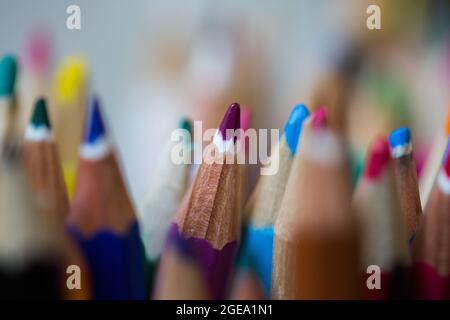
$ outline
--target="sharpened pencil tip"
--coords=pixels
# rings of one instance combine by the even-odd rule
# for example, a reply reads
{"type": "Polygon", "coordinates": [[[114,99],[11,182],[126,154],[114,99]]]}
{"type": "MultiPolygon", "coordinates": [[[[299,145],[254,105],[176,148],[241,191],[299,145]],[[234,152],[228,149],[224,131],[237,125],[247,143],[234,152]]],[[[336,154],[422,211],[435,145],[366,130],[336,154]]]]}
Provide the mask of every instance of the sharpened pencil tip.
{"type": "Polygon", "coordinates": [[[383,171],[389,163],[390,157],[390,151],[389,144],[385,136],[380,136],[375,139],[370,146],[366,163],[365,172],[365,176],[369,178],[377,178],[383,171]]]}
{"type": "Polygon", "coordinates": [[[100,111],[100,104],[98,98],[94,96],[91,100],[88,109],[85,127],[85,132],[84,143],[93,143],[97,140],[105,135],[105,130],[104,125],[100,111]]]}
{"type": "Polygon", "coordinates": [[[286,140],[292,155],[295,155],[299,138],[301,131],[302,125],[305,119],[309,116],[309,112],[307,108],[304,104],[297,104],[292,110],[290,114],[287,122],[284,129],[286,140]]]}
{"type": "Polygon", "coordinates": [[[34,127],[40,127],[44,126],[48,128],[49,129],[51,128],[47,110],[46,102],[44,98],[38,98],[36,101],[33,112],[32,116],[31,121],[34,127]]]}
{"type": "Polygon", "coordinates": [[[325,126],[326,125],[327,115],[327,111],[325,107],[321,107],[319,108],[313,112],[311,122],[312,123],[312,127],[316,128],[325,126]]]}
{"type": "MultiPolygon", "coordinates": [[[[230,140],[228,139],[227,138],[227,130],[231,129],[233,131],[240,128],[240,106],[238,103],[234,103],[229,106],[229,107],[223,118],[223,119],[219,127],[223,140],[230,140]]],[[[233,137],[235,137],[234,134],[233,137]]]]}
{"type": "Polygon", "coordinates": [[[9,54],[4,56],[0,61],[0,96],[10,96],[14,92],[16,80],[17,68],[17,61],[15,56],[9,54]]]}
{"type": "Polygon", "coordinates": [[[394,147],[404,145],[411,142],[411,137],[409,128],[405,127],[401,127],[392,131],[388,138],[391,148],[396,148],[394,147]]]}

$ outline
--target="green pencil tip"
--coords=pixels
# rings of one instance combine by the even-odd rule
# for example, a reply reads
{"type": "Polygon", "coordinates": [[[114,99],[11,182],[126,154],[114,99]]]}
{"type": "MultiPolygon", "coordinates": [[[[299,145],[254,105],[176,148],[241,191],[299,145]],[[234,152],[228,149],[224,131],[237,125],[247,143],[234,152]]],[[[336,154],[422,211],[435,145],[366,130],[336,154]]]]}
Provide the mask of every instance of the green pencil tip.
{"type": "Polygon", "coordinates": [[[49,119],[47,111],[46,103],[44,98],[40,98],[36,101],[31,121],[32,123],[35,127],[45,126],[50,129],[51,128],[49,119]]]}
{"type": "Polygon", "coordinates": [[[186,118],[182,118],[179,123],[178,128],[187,130],[190,133],[192,133],[192,125],[190,120],[186,118]]]}
{"type": "Polygon", "coordinates": [[[4,55],[0,62],[0,96],[7,96],[11,95],[14,91],[16,79],[17,67],[17,63],[16,58],[12,55],[4,55]]]}

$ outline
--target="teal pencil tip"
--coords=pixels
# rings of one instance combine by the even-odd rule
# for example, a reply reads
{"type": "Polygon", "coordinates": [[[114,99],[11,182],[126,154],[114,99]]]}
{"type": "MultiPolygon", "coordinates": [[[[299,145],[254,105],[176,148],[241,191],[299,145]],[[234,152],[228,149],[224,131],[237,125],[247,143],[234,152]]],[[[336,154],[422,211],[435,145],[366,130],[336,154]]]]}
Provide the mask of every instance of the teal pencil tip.
{"type": "Polygon", "coordinates": [[[10,96],[14,91],[16,79],[17,69],[17,62],[15,56],[9,54],[4,56],[0,61],[0,96],[10,96]]]}
{"type": "Polygon", "coordinates": [[[297,104],[292,110],[290,114],[287,122],[284,129],[284,132],[286,140],[292,155],[295,155],[299,138],[301,131],[302,125],[305,119],[309,116],[309,112],[307,108],[304,104],[297,104]]]}
{"type": "Polygon", "coordinates": [[[50,129],[51,128],[47,110],[46,102],[44,98],[39,98],[36,102],[34,108],[31,120],[32,124],[36,127],[46,126],[46,127],[50,129]]]}
{"type": "Polygon", "coordinates": [[[189,131],[187,132],[192,133],[192,125],[190,120],[184,117],[180,119],[178,126],[179,129],[183,129],[189,131]]]}

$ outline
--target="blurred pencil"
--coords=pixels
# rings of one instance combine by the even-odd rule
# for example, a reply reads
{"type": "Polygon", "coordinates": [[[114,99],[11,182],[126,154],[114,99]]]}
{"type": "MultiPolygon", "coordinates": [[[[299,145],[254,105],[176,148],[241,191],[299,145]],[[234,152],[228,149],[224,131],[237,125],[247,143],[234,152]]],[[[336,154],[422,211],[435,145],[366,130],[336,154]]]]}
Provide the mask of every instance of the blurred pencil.
{"type": "Polygon", "coordinates": [[[297,145],[303,122],[309,115],[308,109],[304,105],[300,104],[293,108],[284,129],[284,134],[278,144],[273,148],[269,166],[274,162],[277,163],[278,171],[274,174],[261,176],[245,208],[245,216],[249,216],[249,222],[245,232],[245,236],[242,251],[242,260],[247,260],[249,272],[255,272],[257,280],[259,280],[264,289],[264,296],[269,299],[271,286],[272,264],[273,227],[276,220],[289,175],[293,158],[297,149],[297,145]]]}
{"type": "Polygon", "coordinates": [[[191,139],[192,127],[191,123],[188,119],[182,118],[177,131],[179,134],[177,142],[170,141],[162,154],[161,158],[150,185],[139,203],[139,219],[141,230],[141,234],[146,251],[146,255],[150,265],[149,276],[153,283],[153,276],[158,264],[170,224],[178,208],[187,189],[191,166],[192,156],[192,137],[191,139]],[[181,142],[182,147],[179,151],[183,158],[180,163],[175,159],[172,158],[172,152],[175,148],[179,148],[181,142]]]}
{"type": "Polygon", "coordinates": [[[82,56],[73,55],[64,59],[58,67],[53,80],[52,97],[50,105],[50,113],[54,123],[54,131],[58,148],[59,156],[62,163],[64,178],[67,186],[69,198],[72,197],[75,180],[75,172],[78,154],[78,147],[81,140],[86,107],[88,84],[88,76],[87,63],[82,56]]]}
{"type": "Polygon", "coordinates": [[[412,242],[420,225],[422,217],[422,211],[417,180],[417,174],[415,162],[413,155],[413,148],[409,128],[403,127],[393,130],[389,136],[389,140],[391,151],[391,156],[393,160],[395,178],[397,193],[400,200],[401,209],[406,220],[406,231],[407,241],[412,242]]]}
{"type": "Polygon", "coordinates": [[[354,197],[353,205],[358,217],[360,228],[362,272],[367,279],[366,269],[370,266],[375,265],[381,268],[381,279],[380,288],[370,290],[367,285],[366,297],[372,299],[408,298],[407,269],[410,265],[409,249],[406,240],[406,228],[395,186],[393,173],[390,160],[390,150],[386,137],[382,136],[375,139],[369,150],[365,167],[364,173],[357,187],[354,197]]]}
{"type": "Polygon", "coordinates": [[[322,76],[313,88],[311,98],[309,105],[312,111],[317,109],[322,106],[326,106],[327,112],[327,122],[329,127],[340,133],[345,133],[348,126],[349,107],[353,91],[355,90],[355,84],[364,62],[366,54],[364,51],[364,45],[360,43],[354,43],[347,46],[346,50],[337,55],[329,71],[322,76]]]}
{"type": "Polygon", "coordinates": [[[48,95],[48,91],[49,70],[51,62],[52,50],[50,35],[44,29],[36,28],[31,31],[27,36],[21,55],[21,61],[23,61],[23,67],[21,68],[20,95],[21,106],[20,117],[20,126],[21,130],[25,130],[31,116],[35,101],[40,97],[48,95]]]}
{"type": "Polygon", "coordinates": [[[164,253],[164,258],[160,265],[161,271],[159,274],[157,290],[157,299],[164,300],[205,300],[209,298],[208,290],[201,267],[199,260],[196,259],[196,255],[190,239],[186,239],[180,234],[176,228],[171,228],[167,237],[167,241],[164,253]]]}
{"type": "Polygon", "coordinates": [[[61,168],[57,153],[55,144],[52,133],[45,100],[41,98],[36,101],[33,113],[29,124],[26,129],[23,148],[25,169],[30,186],[34,196],[38,198],[39,203],[43,210],[46,214],[45,218],[50,222],[54,224],[54,229],[58,236],[58,240],[61,244],[63,260],[61,262],[60,273],[62,298],[69,299],[86,299],[90,298],[90,286],[88,272],[89,272],[83,257],[76,246],[66,234],[65,221],[68,213],[69,205],[61,168]],[[81,268],[81,279],[80,284],[81,288],[69,289],[66,284],[68,275],[66,272],[67,266],[75,265],[81,268]]]}
{"type": "Polygon", "coordinates": [[[18,70],[17,61],[15,56],[7,54],[2,57],[0,61],[0,107],[4,113],[4,116],[0,118],[0,128],[2,131],[4,148],[8,148],[9,145],[17,145],[20,143],[21,137],[18,118],[19,112],[16,89],[16,81],[18,70]],[[6,141],[8,145],[5,146],[6,141]]]}
{"type": "Polygon", "coordinates": [[[358,272],[358,243],[355,217],[350,207],[351,197],[351,185],[348,165],[343,144],[335,134],[326,127],[326,109],[320,108],[305,123],[302,130],[302,137],[298,146],[299,150],[294,159],[290,175],[274,230],[274,237],[272,287],[272,296],[276,299],[350,299],[359,297],[358,272]]]}
{"type": "MultiPolygon", "coordinates": [[[[229,133],[240,127],[240,110],[239,105],[235,103],[230,106],[222,121],[214,137],[210,159],[205,156],[196,176],[181,205],[169,230],[168,244],[173,242],[173,238],[181,237],[185,240],[185,244],[193,254],[194,260],[200,267],[202,278],[207,289],[208,297],[214,299],[223,299],[227,297],[231,274],[239,239],[240,227],[239,201],[240,193],[240,174],[237,162],[236,139],[229,133]],[[233,163],[229,163],[230,158],[234,159],[233,163]]],[[[181,292],[160,292],[166,285],[161,282],[171,276],[163,273],[168,271],[161,267],[159,273],[155,294],[156,298],[170,298],[181,295],[181,292]]],[[[197,293],[184,293],[184,296],[196,297],[197,293]]],[[[163,266],[167,258],[163,254],[161,266],[163,266]]],[[[174,275],[179,271],[173,270],[174,275]]]]}
{"type": "MultiPolygon", "coordinates": [[[[448,236],[450,231],[450,153],[447,152],[431,192],[430,197],[425,210],[424,220],[413,245],[413,254],[415,263],[413,268],[414,292],[415,298],[422,299],[450,299],[450,266],[448,257],[450,250],[450,237],[448,236]]],[[[450,138],[446,147],[450,148],[450,138]]]]}
{"type": "Polygon", "coordinates": [[[36,101],[31,119],[26,129],[24,139],[24,160],[28,175],[30,180],[30,184],[36,193],[45,197],[52,214],[56,214],[52,219],[63,223],[68,213],[68,200],[60,165],[52,132],[45,99],[40,97],[36,101]]]}
{"type": "Polygon", "coordinates": [[[428,156],[426,160],[424,169],[420,181],[419,180],[421,202],[422,204],[422,209],[426,206],[431,190],[434,184],[435,179],[439,171],[443,159],[443,155],[446,147],[448,137],[450,136],[450,106],[449,104],[444,130],[440,129],[435,138],[433,142],[432,147],[428,156]]]}
{"type": "MultiPolygon", "coordinates": [[[[59,299],[59,290],[57,274],[59,265],[58,254],[58,243],[52,228],[32,193],[25,177],[21,159],[21,147],[17,144],[9,142],[4,135],[4,126],[0,133],[2,139],[0,165],[0,299],[59,299]]],[[[2,106],[0,110],[0,118],[5,118],[8,111],[2,106]]]]}
{"type": "Polygon", "coordinates": [[[77,179],[74,196],[68,219],[70,232],[80,245],[86,257],[92,275],[94,297],[98,299],[147,299],[145,288],[144,273],[144,251],[139,234],[139,229],[136,219],[134,210],[129,198],[115,155],[108,139],[102,118],[98,100],[93,98],[89,107],[84,138],[80,150],[77,179]]]}

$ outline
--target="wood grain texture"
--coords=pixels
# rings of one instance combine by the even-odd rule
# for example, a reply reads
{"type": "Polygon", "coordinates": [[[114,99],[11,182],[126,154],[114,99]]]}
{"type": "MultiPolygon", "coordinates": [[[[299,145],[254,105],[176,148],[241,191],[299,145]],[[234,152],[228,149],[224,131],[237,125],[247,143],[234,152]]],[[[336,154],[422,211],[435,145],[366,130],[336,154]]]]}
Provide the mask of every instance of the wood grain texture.
{"type": "Polygon", "coordinates": [[[422,210],[417,179],[416,167],[414,159],[412,154],[409,154],[396,159],[394,159],[394,170],[397,193],[400,199],[400,203],[404,218],[406,219],[406,235],[407,237],[406,241],[409,241],[416,233],[420,225],[422,218],[422,210]]]}
{"type": "Polygon", "coordinates": [[[251,195],[245,207],[245,216],[249,216],[251,225],[258,227],[273,225],[275,223],[285,190],[289,175],[293,158],[285,139],[283,137],[276,146],[273,147],[277,149],[272,151],[271,161],[278,161],[279,163],[278,172],[273,175],[261,175],[254,190],[251,195]]]}
{"type": "MultiPolygon", "coordinates": [[[[304,127],[298,153],[293,162],[291,173],[281,207],[279,216],[275,225],[274,248],[272,283],[273,299],[350,299],[359,297],[358,270],[359,261],[358,252],[358,237],[355,217],[350,207],[351,195],[351,188],[347,163],[342,159],[330,162],[328,158],[323,161],[314,160],[304,153],[311,152],[311,148],[318,148],[317,144],[311,144],[310,140],[315,134],[309,120],[304,127]]],[[[334,143],[329,147],[338,147],[342,157],[343,150],[334,143]]],[[[321,138],[315,142],[323,142],[321,138]]]]}
{"type": "MultiPolygon", "coordinates": [[[[239,240],[240,230],[240,216],[239,212],[241,189],[240,177],[240,168],[235,160],[235,164],[218,163],[208,164],[204,162],[200,165],[194,181],[187,193],[175,217],[175,222],[180,226],[180,231],[184,237],[193,237],[206,240],[216,249],[222,249],[228,242],[239,240]]],[[[225,154],[217,156],[227,156],[225,154]]]]}

